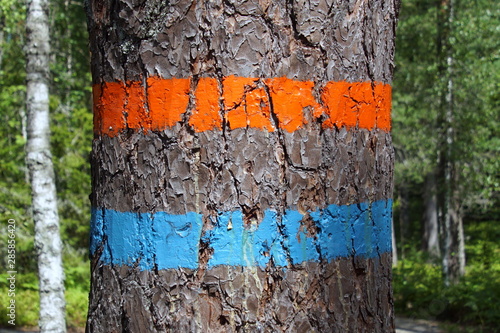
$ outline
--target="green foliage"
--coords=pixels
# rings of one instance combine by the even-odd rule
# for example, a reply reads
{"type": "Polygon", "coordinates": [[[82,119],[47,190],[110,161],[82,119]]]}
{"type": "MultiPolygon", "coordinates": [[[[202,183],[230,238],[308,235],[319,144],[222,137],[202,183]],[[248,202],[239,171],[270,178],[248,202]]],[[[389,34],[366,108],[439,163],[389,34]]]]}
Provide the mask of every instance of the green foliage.
{"type": "MultiPolygon", "coordinates": [[[[409,223],[404,232],[405,242],[403,248],[405,257],[394,270],[395,305],[398,313],[421,318],[438,318],[472,325],[487,332],[498,330],[500,305],[499,232],[494,224],[500,219],[500,158],[500,137],[499,133],[500,99],[500,2],[491,0],[455,1],[453,23],[438,20],[443,17],[443,2],[426,0],[403,0],[396,42],[396,67],[393,85],[393,137],[396,154],[395,179],[397,189],[404,187],[409,190],[409,223]],[[443,104],[448,78],[443,67],[449,54],[453,59],[451,77],[453,81],[453,120],[451,124],[454,132],[451,156],[458,173],[457,187],[464,216],[475,219],[464,219],[467,263],[466,275],[459,284],[447,288],[443,286],[440,265],[429,263],[428,257],[417,251],[420,247],[423,183],[425,175],[436,169],[443,130],[443,104]]],[[[396,199],[396,222],[402,208],[396,199]]],[[[404,231],[397,227],[396,232],[404,231]]]]}
{"type": "MultiPolygon", "coordinates": [[[[88,265],[81,257],[72,263],[78,266],[68,267],[65,259],[66,287],[66,318],[68,327],[84,327],[88,305],[88,297],[90,276],[88,270],[88,265]]],[[[34,327],[38,326],[39,299],[37,276],[33,273],[17,273],[15,301],[16,299],[16,325],[19,327],[34,327]]],[[[2,305],[9,304],[10,298],[7,293],[7,289],[2,286],[0,290],[0,303],[3,307],[0,307],[0,327],[11,327],[8,323],[7,308],[2,305]]],[[[3,282],[7,278],[7,274],[0,274],[0,278],[3,282]]]]}
{"type": "Polygon", "coordinates": [[[395,307],[397,313],[419,318],[428,318],[438,315],[439,313],[434,312],[437,303],[441,301],[441,296],[443,293],[443,284],[441,270],[440,266],[427,263],[425,256],[419,252],[410,252],[405,259],[400,261],[393,271],[394,278],[393,279],[395,307]]]}
{"type": "Polygon", "coordinates": [[[90,289],[90,274],[88,262],[84,255],[85,251],[79,250],[75,250],[68,246],[64,254],[64,267],[66,279],[65,284],[66,289],[71,290],[79,290],[87,293],[90,289]]]}
{"type": "Polygon", "coordinates": [[[0,107],[1,111],[0,126],[0,155],[2,163],[0,165],[0,217],[3,222],[10,217],[26,221],[27,211],[30,204],[30,194],[27,185],[27,171],[24,165],[25,123],[24,101],[25,97],[25,87],[24,83],[25,77],[22,46],[24,42],[24,9],[23,2],[12,0],[0,0],[0,8],[1,36],[3,37],[0,41],[0,107]]]}
{"type": "MultiPolygon", "coordinates": [[[[499,118],[500,72],[500,30],[497,25],[500,20],[500,2],[491,0],[455,1],[455,18],[449,30],[444,47],[450,47],[454,65],[452,70],[454,102],[454,118],[453,122],[454,134],[452,157],[460,175],[459,184],[465,209],[487,209],[498,203],[500,177],[497,171],[500,167],[498,156],[500,152],[499,118]],[[467,182],[466,187],[461,184],[467,182]]],[[[410,0],[402,2],[401,14],[397,33],[396,66],[394,81],[393,120],[393,132],[396,155],[396,186],[402,182],[413,182],[421,184],[425,175],[436,167],[440,137],[439,133],[443,130],[440,115],[445,88],[447,82],[440,67],[446,59],[440,43],[438,15],[439,10],[435,1],[410,0]]]]}
{"type": "Polygon", "coordinates": [[[498,196],[500,178],[498,174],[500,163],[498,156],[500,152],[500,117],[500,104],[494,102],[494,96],[499,94],[500,70],[500,30],[497,25],[500,20],[500,5],[499,1],[479,0],[477,1],[462,1],[456,13],[453,41],[456,64],[454,70],[457,86],[455,93],[456,122],[457,138],[458,143],[455,153],[455,158],[461,166],[463,179],[468,181],[467,191],[469,200],[468,205],[484,204],[485,200],[494,203],[498,196]]]}
{"type": "Polygon", "coordinates": [[[51,143],[59,200],[59,212],[62,220],[61,227],[65,243],[77,249],[88,249],[88,239],[90,204],[88,197],[90,193],[90,169],[89,156],[91,148],[92,130],[90,62],[87,45],[88,39],[85,22],[85,13],[82,2],[72,2],[52,1],[51,6],[51,24],[52,34],[58,37],[51,40],[55,61],[51,64],[52,81],[50,105],[51,111],[51,143]]]}
{"type": "MultiPolygon", "coordinates": [[[[16,325],[20,327],[23,326],[38,326],[39,297],[38,292],[30,289],[19,289],[16,293],[15,301],[16,299],[16,325]]],[[[8,323],[9,317],[7,317],[7,308],[3,305],[9,304],[10,300],[7,292],[2,288],[0,296],[0,304],[3,304],[0,308],[0,326],[4,326],[6,327],[10,326],[8,323]]],[[[29,282],[30,276],[26,277],[21,274],[18,274],[18,283],[25,284],[32,286],[33,284],[29,282]]],[[[4,274],[0,274],[0,278],[4,281],[8,277],[4,274]]]]}
{"type": "Polygon", "coordinates": [[[86,252],[82,249],[78,250],[68,247],[69,250],[65,251],[63,260],[66,279],[65,278],[66,298],[66,315],[67,325],[70,327],[84,327],[85,325],[88,306],[88,298],[90,287],[90,274],[88,261],[86,258],[86,252]]]}
{"type": "Polygon", "coordinates": [[[469,260],[466,275],[459,284],[448,287],[444,287],[442,279],[441,268],[428,262],[424,254],[414,251],[407,255],[406,259],[400,262],[394,269],[394,291],[396,314],[420,318],[435,318],[472,326],[476,331],[493,332],[498,332],[500,321],[500,246],[498,242],[500,231],[497,227],[498,221],[485,221],[483,222],[470,223],[466,231],[469,237],[466,250],[469,260]]]}
{"type": "Polygon", "coordinates": [[[68,289],[66,292],[66,319],[68,327],[73,327],[78,328],[85,327],[88,305],[88,290],[84,291],[80,289],[68,289]]]}
{"type": "MultiPolygon", "coordinates": [[[[84,327],[88,305],[88,295],[90,287],[90,275],[88,262],[84,249],[77,250],[66,245],[63,257],[65,276],[67,324],[70,327],[84,327]]],[[[15,293],[16,309],[16,324],[19,326],[28,326],[33,327],[38,326],[38,313],[39,309],[38,305],[39,299],[38,278],[36,273],[36,267],[26,267],[23,265],[18,265],[18,272],[16,275],[16,289],[15,293]]],[[[24,239],[20,239],[18,243],[16,260],[26,252],[31,252],[33,244],[28,240],[24,239]]],[[[5,284],[0,289],[0,304],[7,304],[10,300],[8,293],[8,288],[5,284]]],[[[9,327],[6,307],[2,306],[0,309],[0,326],[9,327]]],[[[1,281],[6,281],[7,274],[3,272],[0,276],[1,281]]],[[[22,261],[37,264],[34,260],[29,261],[23,257],[22,261]]],[[[2,235],[3,239],[7,236],[2,235]]]]}
{"type": "Polygon", "coordinates": [[[437,120],[437,110],[439,106],[437,66],[438,66],[435,41],[437,32],[437,25],[435,24],[436,8],[433,1],[403,1],[398,27],[396,45],[396,64],[393,87],[393,133],[396,156],[396,181],[405,179],[422,183],[424,175],[431,170],[437,159],[437,139],[435,133],[435,124],[437,120]]]}

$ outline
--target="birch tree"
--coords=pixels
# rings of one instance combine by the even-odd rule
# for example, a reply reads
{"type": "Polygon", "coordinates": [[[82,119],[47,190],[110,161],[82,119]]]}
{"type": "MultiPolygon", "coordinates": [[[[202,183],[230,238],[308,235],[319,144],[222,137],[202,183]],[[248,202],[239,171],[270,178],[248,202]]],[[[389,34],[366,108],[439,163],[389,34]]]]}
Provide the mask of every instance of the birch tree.
{"type": "Polygon", "coordinates": [[[39,323],[41,332],[66,332],[65,321],[64,277],[62,265],[62,245],[59,234],[59,221],[57,209],[57,200],[53,167],[51,157],[49,135],[49,51],[48,1],[42,0],[28,0],[27,5],[26,32],[26,54],[27,62],[26,66],[27,84],[26,92],[27,124],[26,162],[29,170],[32,193],[32,207],[35,226],[35,243],[38,259],[39,287],[40,295],[40,316],[39,323]]]}
{"type": "Polygon", "coordinates": [[[395,30],[399,1],[142,1],[87,1],[94,94],[94,137],[92,157],[91,288],[87,332],[257,332],[389,332],[394,330],[391,282],[391,238],[393,154],[390,131],[390,106],[395,30]]]}

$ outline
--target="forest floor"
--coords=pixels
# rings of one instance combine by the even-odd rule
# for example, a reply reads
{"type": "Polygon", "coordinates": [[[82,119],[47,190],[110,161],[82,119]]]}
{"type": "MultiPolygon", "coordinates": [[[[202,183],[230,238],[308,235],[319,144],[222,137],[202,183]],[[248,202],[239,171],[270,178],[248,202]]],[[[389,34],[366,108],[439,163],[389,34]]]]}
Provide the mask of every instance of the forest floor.
{"type": "Polygon", "coordinates": [[[440,328],[438,322],[434,321],[425,320],[419,319],[396,317],[396,333],[441,333],[445,331],[440,328]]]}

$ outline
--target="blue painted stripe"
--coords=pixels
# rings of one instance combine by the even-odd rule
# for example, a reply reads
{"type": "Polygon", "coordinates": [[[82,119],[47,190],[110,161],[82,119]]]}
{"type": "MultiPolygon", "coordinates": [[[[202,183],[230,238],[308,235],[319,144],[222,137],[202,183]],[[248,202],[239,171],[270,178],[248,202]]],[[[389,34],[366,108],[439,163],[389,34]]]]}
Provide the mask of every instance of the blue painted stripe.
{"type": "Polygon", "coordinates": [[[202,233],[202,215],[193,212],[182,215],[174,215],[163,212],[147,213],[118,212],[113,210],[96,208],[92,210],[90,251],[92,256],[98,251],[102,251],[100,260],[106,264],[138,266],[143,270],[177,268],[181,267],[194,269],[198,268],[199,241],[207,242],[214,251],[207,265],[211,267],[220,265],[265,267],[271,259],[276,266],[284,267],[308,261],[332,260],[341,257],[357,256],[371,258],[391,251],[392,200],[382,200],[371,203],[364,203],[349,205],[330,205],[324,209],[311,212],[306,216],[294,210],[288,210],[282,215],[272,210],[265,210],[263,220],[258,224],[244,225],[242,211],[221,212],[215,220],[213,228],[202,233]],[[310,219],[306,227],[305,219],[310,219]]]}

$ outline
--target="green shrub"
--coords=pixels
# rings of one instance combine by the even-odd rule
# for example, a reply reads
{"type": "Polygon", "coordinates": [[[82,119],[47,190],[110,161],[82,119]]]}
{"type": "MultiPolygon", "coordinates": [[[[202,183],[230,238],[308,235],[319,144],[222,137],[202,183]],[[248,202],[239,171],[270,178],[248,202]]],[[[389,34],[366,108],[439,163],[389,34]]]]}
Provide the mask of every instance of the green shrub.
{"type": "Polygon", "coordinates": [[[446,302],[443,297],[443,281],[440,267],[438,265],[428,264],[423,254],[419,252],[415,252],[407,255],[406,259],[399,262],[398,266],[394,268],[393,273],[394,300],[397,314],[425,319],[436,317],[439,313],[443,311],[443,307],[446,302]]]}
{"type": "MultiPolygon", "coordinates": [[[[16,326],[38,326],[39,301],[38,286],[35,275],[28,273],[26,274],[18,273],[16,276],[16,289],[14,298],[16,307],[16,316],[15,320],[16,326]]],[[[5,305],[9,304],[11,299],[8,294],[8,286],[0,292],[0,304],[3,304],[0,308],[0,326],[11,327],[11,325],[7,322],[11,319],[7,316],[8,310],[5,305]]],[[[0,277],[1,281],[6,281],[8,274],[1,274],[0,277]]]]}
{"type": "MultiPolygon", "coordinates": [[[[432,264],[422,252],[415,251],[407,253],[405,259],[400,261],[393,271],[393,282],[396,313],[400,315],[426,319],[436,319],[448,321],[462,325],[470,325],[475,332],[500,332],[500,246],[497,241],[500,237],[500,231],[494,222],[475,222],[467,225],[466,230],[467,239],[466,246],[466,253],[468,260],[465,275],[458,284],[446,287],[443,282],[440,264],[432,264]]],[[[456,325],[451,330],[457,330],[456,325]]]]}
{"type": "Polygon", "coordinates": [[[85,327],[85,325],[88,307],[88,292],[80,289],[71,288],[66,291],[66,318],[68,327],[85,327]]]}
{"type": "MultiPolygon", "coordinates": [[[[66,297],[66,318],[68,327],[84,327],[87,313],[89,288],[90,288],[90,277],[88,261],[79,253],[70,248],[65,250],[64,256],[66,297]]],[[[16,290],[15,294],[16,310],[16,326],[21,327],[38,327],[39,309],[38,276],[33,272],[18,272],[16,275],[16,290]]],[[[7,315],[7,308],[3,305],[0,309],[0,327],[12,327],[8,322],[10,318],[7,315]]],[[[0,290],[0,305],[9,304],[8,287],[5,283],[0,290]]],[[[0,274],[0,279],[5,282],[8,274],[0,274]]]]}

